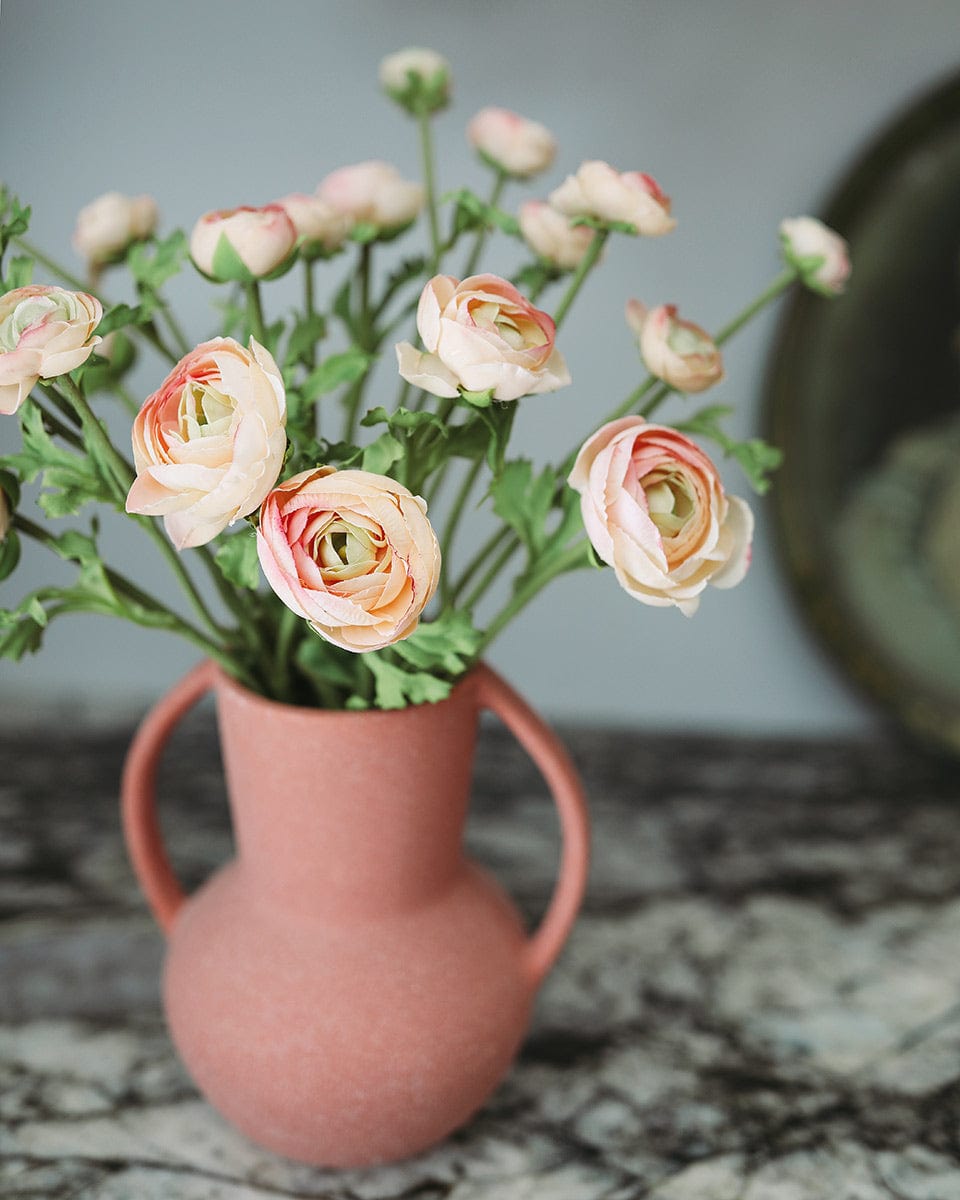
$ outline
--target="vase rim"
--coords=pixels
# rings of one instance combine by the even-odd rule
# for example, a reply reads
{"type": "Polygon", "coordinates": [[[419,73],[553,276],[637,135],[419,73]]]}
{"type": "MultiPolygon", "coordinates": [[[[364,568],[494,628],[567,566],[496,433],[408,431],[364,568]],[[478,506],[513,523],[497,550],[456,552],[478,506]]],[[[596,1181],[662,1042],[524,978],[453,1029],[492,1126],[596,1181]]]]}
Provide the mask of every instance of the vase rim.
{"type": "Polygon", "coordinates": [[[395,716],[406,713],[445,706],[457,700],[474,682],[485,664],[481,661],[475,664],[454,683],[449,694],[439,701],[427,701],[394,709],[383,709],[372,707],[365,709],[330,709],[279,701],[252,690],[230,675],[219,663],[209,660],[216,677],[217,689],[232,693],[249,704],[259,705],[263,708],[314,716],[335,717],[339,720],[368,717],[374,714],[380,717],[395,716]]]}

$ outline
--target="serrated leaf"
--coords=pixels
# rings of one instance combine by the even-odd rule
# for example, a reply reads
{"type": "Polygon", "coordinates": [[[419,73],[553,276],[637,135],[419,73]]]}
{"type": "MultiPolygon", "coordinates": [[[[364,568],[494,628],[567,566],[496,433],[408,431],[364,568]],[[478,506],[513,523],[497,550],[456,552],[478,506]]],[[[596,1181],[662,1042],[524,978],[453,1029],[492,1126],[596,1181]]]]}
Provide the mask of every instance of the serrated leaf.
{"type": "Polygon", "coordinates": [[[355,348],[328,357],[308,377],[302,386],[301,390],[305,399],[311,402],[320,396],[329,393],[341,385],[355,382],[365,374],[374,360],[372,356],[355,348]]]}
{"type": "Polygon", "coordinates": [[[98,335],[105,336],[114,331],[131,325],[138,326],[147,323],[158,306],[153,301],[148,299],[135,306],[124,303],[115,305],[108,309],[97,328],[98,335]]]}
{"type": "Polygon", "coordinates": [[[485,428],[488,435],[486,451],[486,460],[495,478],[503,471],[506,450],[516,412],[516,403],[507,403],[495,402],[488,408],[475,408],[476,416],[485,428]]]}
{"type": "Polygon", "coordinates": [[[215,560],[223,576],[230,582],[238,586],[256,591],[260,581],[260,570],[255,531],[249,528],[225,538],[215,554],[215,560]]]}
{"type": "Polygon", "coordinates": [[[376,652],[365,655],[364,662],[374,676],[375,686],[375,703],[378,708],[391,710],[424,703],[434,703],[446,698],[452,689],[452,683],[421,671],[408,671],[388,661],[376,652]]]}
{"type": "Polygon", "coordinates": [[[91,456],[78,454],[55,444],[44,429],[42,414],[36,406],[26,404],[20,409],[22,438],[21,452],[4,458],[3,465],[17,473],[23,481],[30,482],[42,474],[44,486],[54,490],[39,497],[40,506],[51,516],[61,516],[77,512],[82,505],[91,500],[111,500],[110,492],[98,473],[91,456]]]}
{"type": "Polygon", "coordinates": [[[728,406],[710,406],[698,411],[686,420],[677,424],[675,428],[682,433],[707,437],[720,446],[726,456],[735,458],[753,489],[759,494],[764,494],[771,486],[766,476],[782,463],[782,452],[760,439],[749,439],[741,442],[731,437],[722,428],[720,421],[734,411],[728,406]]]}
{"type": "Polygon", "coordinates": [[[344,651],[328,642],[315,631],[310,630],[310,635],[303,638],[300,642],[294,656],[296,663],[303,671],[327,684],[351,692],[357,687],[357,673],[360,661],[356,656],[344,651]]]}
{"type": "Polygon", "coordinates": [[[441,199],[445,202],[449,200],[455,204],[455,226],[458,232],[484,227],[497,228],[510,236],[520,237],[520,226],[516,218],[497,207],[488,203],[468,189],[461,189],[444,195],[441,199]]]}
{"type": "Polygon", "coordinates": [[[294,325],[287,343],[284,356],[284,366],[288,368],[303,360],[308,359],[318,342],[326,336],[326,321],[322,314],[315,313],[311,315],[299,317],[294,325]]]}
{"type": "Polygon", "coordinates": [[[558,484],[556,473],[547,466],[535,478],[530,460],[520,459],[506,463],[502,471],[492,484],[490,489],[495,513],[515,531],[532,556],[537,554],[548,541],[546,524],[551,511],[558,484]]]}
{"type": "Polygon", "coordinates": [[[482,642],[483,634],[473,626],[468,613],[461,610],[448,610],[431,622],[421,622],[413,634],[392,646],[394,653],[420,670],[443,671],[455,677],[463,673],[473,662],[482,642]]]}
{"type": "Polygon", "coordinates": [[[99,552],[95,541],[93,537],[76,530],[68,530],[53,538],[50,544],[59,556],[67,560],[75,561],[83,565],[99,562],[99,552]]]}
{"type": "Polygon", "coordinates": [[[384,432],[372,443],[364,448],[361,461],[362,469],[380,475],[386,475],[393,464],[403,457],[404,449],[400,442],[388,432],[384,432]]]}
{"type": "Polygon", "coordinates": [[[187,238],[183,230],[175,230],[164,239],[151,243],[139,242],[130,247],[127,257],[127,264],[136,281],[149,290],[156,292],[171,278],[180,273],[189,252],[187,238]]]}
{"type": "Polygon", "coordinates": [[[414,411],[401,407],[389,412],[381,405],[367,412],[360,422],[363,427],[373,427],[385,423],[391,431],[406,433],[429,426],[435,429],[445,438],[448,434],[449,428],[435,412],[426,409],[414,411]]]}
{"type": "Polygon", "coordinates": [[[26,653],[34,653],[40,648],[44,631],[44,627],[28,616],[23,617],[6,627],[0,634],[0,658],[8,658],[18,662],[26,653]]]}

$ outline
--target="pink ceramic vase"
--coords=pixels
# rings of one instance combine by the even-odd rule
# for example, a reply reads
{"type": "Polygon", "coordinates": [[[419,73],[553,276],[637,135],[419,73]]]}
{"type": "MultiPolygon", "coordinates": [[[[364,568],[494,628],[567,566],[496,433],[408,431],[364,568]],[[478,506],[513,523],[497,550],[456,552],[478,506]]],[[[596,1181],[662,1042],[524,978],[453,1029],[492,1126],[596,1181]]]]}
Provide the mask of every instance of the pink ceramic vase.
{"type": "Polygon", "coordinates": [[[441,1139],[475,1112],[508,1070],[524,1035],[537,988],[563,946],[581,901],[588,865],[588,828],[583,794],[572,764],[553,734],[522,700],[486,666],[477,667],[444,701],[397,711],[328,712],[283,705],[251,694],[207,662],[190,672],[148,715],[131,745],[123,780],[124,825],[130,857],[152,910],[169,939],[162,987],[172,1038],[193,1079],[212,1105],[256,1142],[293,1159],[332,1166],[371,1164],[410,1156],[441,1139]],[[564,841],[559,880],[544,920],[531,938],[498,883],[464,856],[462,844],[479,712],[486,707],[498,714],[523,744],[548,781],[559,809],[564,841]],[[185,899],[166,858],[154,809],[153,778],[164,743],[181,715],[210,688],[216,692],[224,761],[238,853],[193,896],[185,899]]]}

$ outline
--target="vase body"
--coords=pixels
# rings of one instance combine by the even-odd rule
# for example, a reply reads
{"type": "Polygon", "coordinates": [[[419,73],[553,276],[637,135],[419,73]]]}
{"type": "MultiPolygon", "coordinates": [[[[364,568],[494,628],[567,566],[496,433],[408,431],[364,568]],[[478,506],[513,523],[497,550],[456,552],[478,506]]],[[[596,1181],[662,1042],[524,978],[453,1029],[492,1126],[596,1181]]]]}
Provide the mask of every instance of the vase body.
{"type": "MultiPolygon", "coordinates": [[[[479,709],[493,706],[485,667],[462,681],[446,701],[392,712],[325,712],[282,705],[251,694],[209,667],[215,694],[237,855],[187,901],[180,896],[161,850],[152,814],[150,778],[159,745],[133,747],[125,787],[125,816],[133,861],[169,938],[163,978],[164,1004],[173,1042],[194,1080],[211,1104],[253,1140],[293,1159],[336,1167],[406,1158],[440,1140],[479,1107],[508,1070],[524,1035],[538,984],[566,934],[586,875],[585,840],[572,863],[569,837],[565,849],[566,871],[545,924],[532,941],[499,884],[466,857],[462,848],[479,709]]],[[[563,822],[569,835],[575,802],[563,822]]]]}

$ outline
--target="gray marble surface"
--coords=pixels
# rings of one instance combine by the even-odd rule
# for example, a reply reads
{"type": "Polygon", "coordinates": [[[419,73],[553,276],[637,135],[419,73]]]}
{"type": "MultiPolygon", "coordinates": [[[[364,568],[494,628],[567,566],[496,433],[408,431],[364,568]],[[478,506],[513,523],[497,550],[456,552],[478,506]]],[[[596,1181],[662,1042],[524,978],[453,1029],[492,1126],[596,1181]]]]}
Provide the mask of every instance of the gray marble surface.
{"type": "MultiPolygon", "coordinates": [[[[541,994],[531,1035],[511,1076],[470,1126],[417,1160],[373,1170],[334,1173],[290,1164],[248,1144],[201,1101],[170,1049],[158,1005],[157,982],[162,946],[124,859],[115,794],[127,732],[50,739],[0,738],[0,1195],[15,1200],[265,1200],[269,1197],[385,1200],[960,1200],[960,782],[956,768],[894,743],[798,743],[643,736],[582,730],[567,735],[592,797],[596,858],[586,908],[563,959],[541,994]]],[[[482,742],[469,838],[476,855],[496,870],[532,921],[549,894],[557,849],[553,812],[532,769],[508,738],[488,730],[482,742]]],[[[177,735],[162,771],[162,809],[179,873],[194,885],[231,852],[210,718],[200,713],[177,735]]]]}

